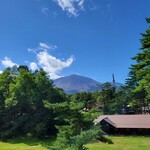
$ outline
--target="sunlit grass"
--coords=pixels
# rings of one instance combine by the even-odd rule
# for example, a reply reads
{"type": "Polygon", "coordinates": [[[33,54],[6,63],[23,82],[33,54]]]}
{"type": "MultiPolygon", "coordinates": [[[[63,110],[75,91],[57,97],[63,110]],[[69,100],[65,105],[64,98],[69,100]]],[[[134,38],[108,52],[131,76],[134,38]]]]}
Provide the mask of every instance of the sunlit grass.
{"type": "Polygon", "coordinates": [[[3,150],[46,150],[48,149],[39,144],[37,145],[33,145],[31,146],[24,143],[15,143],[17,144],[6,143],[0,142],[0,149],[3,150]]]}
{"type": "MultiPolygon", "coordinates": [[[[88,150],[150,150],[150,137],[146,137],[138,136],[140,137],[132,136],[110,136],[109,138],[115,143],[113,144],[104,144],[106,143],[96,142],[85,145],[90,149],[88,150]]],[[[54,143],[54,138],[53,140],[49,139],[40,140],[35,138],[27,137],[26,138],[22,137],[23,138],[17,138],[9,140],[5,142],[0,141],[0,150],[50,150],[50,148],[54,143]]]]}
{"type": "Polygon", "coordinates": [[[52,147],[54,140],[48,139],[41,140],[36,138],[28,137],[20,137],[18,138],[12,139],[5,142],[2,142],[1,140],[0,145],[0,150],[48,150],[51,145],[52,147]]]}
{"type": "Polygon", "coordinates": [[[110,136],[112,137],[108,137],[115,143],[113,144],[107,144],[99,142],[89,144],[85,145],[91,150],[150,150],[150,137],[144,137],[138,136],[140,137],[132,136],[110,136]]]}

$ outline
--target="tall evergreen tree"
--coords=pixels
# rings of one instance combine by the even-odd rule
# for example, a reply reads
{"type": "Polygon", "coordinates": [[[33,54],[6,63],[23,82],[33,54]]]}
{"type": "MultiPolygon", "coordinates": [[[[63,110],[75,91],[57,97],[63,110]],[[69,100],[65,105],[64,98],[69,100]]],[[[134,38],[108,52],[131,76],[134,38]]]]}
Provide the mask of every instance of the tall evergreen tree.
{"type": "MultiPolygon", "coordinates": [[[[141,52],[139,53],[135,56],[136,57],[131,58],[137,62],[133,65],[132,64],[130,70],[129,74],[129,78],[127,80],[127,84],[133,91],[138,99],[140,94],[140,100],[141,100],[143,104],[142,104],[143,106],[149,103],[150,95],[150,25],[144,34],[143,32],[141,35],[142,37],[140,41],[141,41],[141,49],[140,47],[141,52]]],[[[150,18],[146,18],[147,23],[150,24],[150,18]]]]}

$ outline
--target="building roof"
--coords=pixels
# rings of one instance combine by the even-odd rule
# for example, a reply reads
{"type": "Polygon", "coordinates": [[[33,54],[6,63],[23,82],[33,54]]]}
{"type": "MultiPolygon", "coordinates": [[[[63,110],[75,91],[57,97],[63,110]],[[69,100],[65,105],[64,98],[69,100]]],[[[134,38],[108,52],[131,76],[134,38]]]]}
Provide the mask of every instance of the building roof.
{"type": "Polygon", "coordinates": [[[103,120],[104,120],[116,128],[150,128],[150,115],[103,115],[101,116],[100,116],[96,119],[94,121],[95,124],[99,123],[103,120]]]}

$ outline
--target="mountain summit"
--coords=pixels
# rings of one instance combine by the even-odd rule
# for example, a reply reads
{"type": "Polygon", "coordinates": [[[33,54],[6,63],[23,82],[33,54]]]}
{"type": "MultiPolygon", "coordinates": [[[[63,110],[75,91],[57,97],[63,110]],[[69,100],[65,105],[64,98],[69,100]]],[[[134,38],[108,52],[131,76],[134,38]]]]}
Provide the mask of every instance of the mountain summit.
{"type": "Polygon", "coordinates": [[[66,93],[72,94],[70,93],[85,92],[83,91],[87,92],[91,92],[98,91],[100,89],[100,85],[102,85],[102,84],[90,78],[78,75],[73,74],[73,75],[68,76],[66,77],[62,77],[58,79],[54,80],[54,82],[55,86],[60,88],[65,89],[63,90],[67,92],[66,93]]]}
{"type": "MultiPolygon", "coordinates": [[[[74,74],[69,76],[59,78],[55,80],[54,81],[54,85],[59,88],[62,88],[66,93],[71,94],[79,92],[91,92],[100,91],[102,88],[103,83],[101,83],[92,79],[88,77],[81,76],[79,75],[74,74]]],[[[116,82],[115,81],[115,86],[117,90],[122,86],[124,86],[124,84],[116,82]]],[[[107,82],[109,83],[113,86],[114,83],[112,82],[107,82]]]]}

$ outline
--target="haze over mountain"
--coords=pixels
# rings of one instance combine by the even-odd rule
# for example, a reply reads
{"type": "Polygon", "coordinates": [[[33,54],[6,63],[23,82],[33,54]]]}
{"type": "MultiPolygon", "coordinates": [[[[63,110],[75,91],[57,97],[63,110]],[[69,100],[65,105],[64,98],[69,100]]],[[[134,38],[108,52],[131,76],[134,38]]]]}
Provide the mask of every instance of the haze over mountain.
{"type": "MultiPolygon", "coordinates": [[[[91,78],[78,75],[73,74],[73,75],[68,76],[59,78],[55,80],[54,81],[55,86],[60,88],[64,89],[65,92],[70,94],[80,92],[94,92],[100,90],[101,90],[102,84],[104,83],[101,83],[92,79],[91,78]]],[[[116,83],[116,87],[119,87],[124,84],[116,83]]],[[[112,84],[112,82],[108,82],[111,84],[112,84]]]]}

